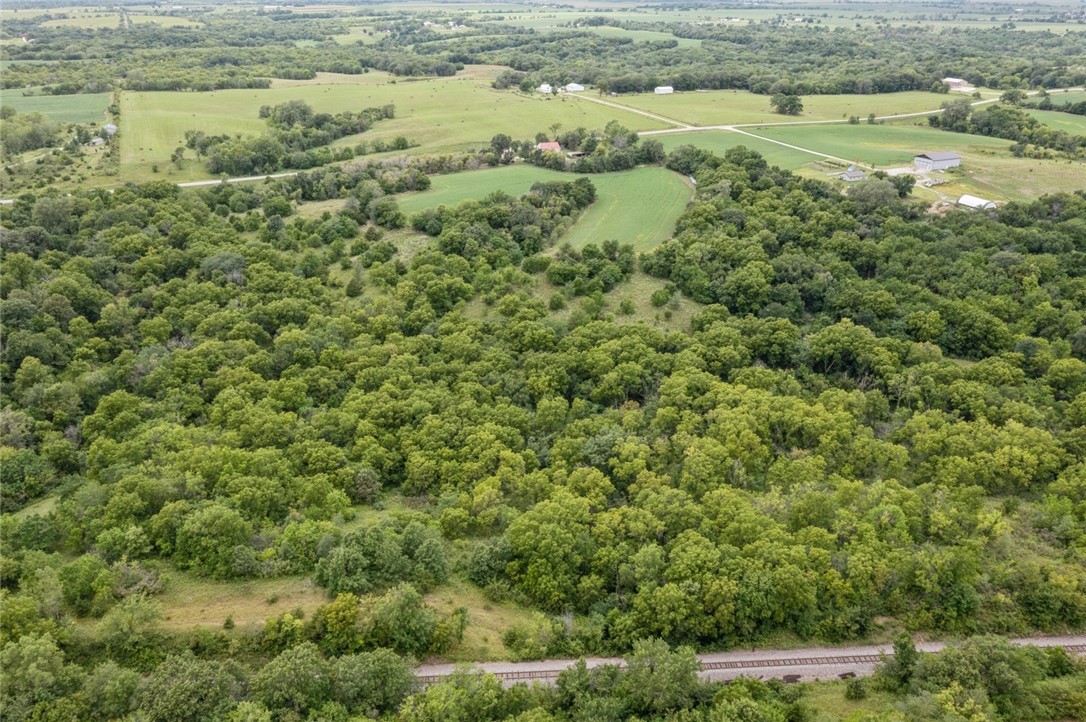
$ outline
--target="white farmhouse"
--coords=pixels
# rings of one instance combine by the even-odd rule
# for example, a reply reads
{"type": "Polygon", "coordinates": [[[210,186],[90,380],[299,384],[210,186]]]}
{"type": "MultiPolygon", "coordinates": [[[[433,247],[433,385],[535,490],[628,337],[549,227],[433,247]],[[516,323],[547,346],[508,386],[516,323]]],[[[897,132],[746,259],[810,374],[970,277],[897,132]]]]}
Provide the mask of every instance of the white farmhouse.
{"type": "Polygon", "coordinates": [[[545,83],[538,86],[538,92],[545,94],[552,94],[554,91],[553,87],[549,84],[545,83]]]}

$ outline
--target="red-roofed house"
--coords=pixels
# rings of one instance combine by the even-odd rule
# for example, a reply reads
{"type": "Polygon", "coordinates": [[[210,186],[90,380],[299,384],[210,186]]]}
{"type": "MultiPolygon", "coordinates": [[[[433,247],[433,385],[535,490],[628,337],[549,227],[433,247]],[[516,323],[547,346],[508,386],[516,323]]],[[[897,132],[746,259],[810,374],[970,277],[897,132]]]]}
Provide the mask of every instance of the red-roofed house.
{"type": "Polygon", "coordinates": [[[535,146],[537,150],[547,152],[561,152],[562,148],[558,142],[540,142],[535,146]]]}

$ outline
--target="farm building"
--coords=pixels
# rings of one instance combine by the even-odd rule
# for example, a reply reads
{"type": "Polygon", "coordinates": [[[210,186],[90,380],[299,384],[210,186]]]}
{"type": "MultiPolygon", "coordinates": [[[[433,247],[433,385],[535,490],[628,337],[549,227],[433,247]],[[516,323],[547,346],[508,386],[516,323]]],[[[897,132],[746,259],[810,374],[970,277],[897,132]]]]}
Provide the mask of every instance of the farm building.
{"type": "Polygon", "coordinates": [[[675,92],[672,86],[658,86],[654,88],[654,93],[660,95],[667,94],[671,94],[675,92]]]}
{"type": "Polygon", "coordinates": [[[957,205],[968,208],[979,210],[993,210],[997,208],[996,203],[991,201],[967,194],[960,197],[957,201],[957,205]]]}
{"type": "Polygon", "coordinates": [[[96,147],[104,145],[106,141],[100,137],[95,137],[90,140],[87,144],[89,146],[96,147]]]}
{"type": "Polygon", "coordinates": [[[562,150],[561,145],[557,142],[542,142],[536,144],[535,148],[540,151],[547,152],[561,152],[562,150]]]}
{"type": "Polygon", "coordinates": [[[571,93],[576,92],[581,92],[585,90],[585,86],[575,83],[570,83],[563,87],[563,91],[571,93]]]}
{"type": "Polygon", "coordinates": [[[853,182],[862,180],[866,178],[866,174],[862,171],[855,168],[856,167],[851,167],[846,171],[839,174],[838,178],[846,182],[853,182]]]}
{"type": "Polygon", "coordinates": [[[545,94],[552,94],[554,91],[553,87],[549,84],[545,83],[538,86],[538,92],[545,94]]]}
{"type": "Polygon", "coordinates": [[[917,170],[926,171],[937,171],[960,166],[961,162],[961,158],[959,154],[955,152],[941,151],[925,152],[914,157],[914,165],[917,170]]]}
{"type": "Polygon", "coordinates": [[[112,123],[108,123],[103,126],[105,133],[111,136],[116,134],[118,129],[117,125],[112,123]]]}
{"type": "Polygon", "coordinates": [[[953,92],[960,92],[971,93],[977,90],[967,80],[956,78],[947,77],[942,79],[943,83],[948,86],[949,90],[953,92]]]}

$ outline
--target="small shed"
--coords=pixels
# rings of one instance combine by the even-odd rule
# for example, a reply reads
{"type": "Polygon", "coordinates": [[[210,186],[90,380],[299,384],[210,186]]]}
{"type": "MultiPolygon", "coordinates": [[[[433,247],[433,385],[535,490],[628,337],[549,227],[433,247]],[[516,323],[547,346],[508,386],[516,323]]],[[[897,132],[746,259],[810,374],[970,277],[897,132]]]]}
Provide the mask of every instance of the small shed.
{"type": "Polygon", "coordinates": [[[93,137],[86,145],[94,147],[105,145],[105,140],[100,137],[93,137]]]}
{"type": "Polygon", "coordinates": [[[914,157],[914,165],[917,170],[926,171],[937,171],[960,166],[961,162],[961,158],[959,154],[955,152],[945,151],[930,151],[918,155],[914,157]]]}
{"type": "Polygon", "coordinates": [[[969,194],[964,194],[956,201],[957,205],[968,208],[978,210],[995,210],[997,206],[995,202],[977,197],[969,194]]]}
{"type": "Polygon", "coordinates": [[[544,152],[561,152],[562,150],[560,143],[556,142],[540,142],[535,145],[536,150],[544,152]]]}
{"type": "Polygon", "coordinates": [[[583,85],[576,83],[569,83],[562,89],[566,92],[572,93],[577,92],[581,92],[585,90],[585,88],[583,85]]]}
{"type": "Polygon", "coordinates": [[[545,94],[552,94],[554,91],[553,87],[549,84],[545,83],[538,86],[538,92],[545,94]]]}
{"type": "Polygon", "coordinates": [[[654,88],[654,93],[659,95],[670,94],[674,94],[674,88],[671,86],[658,86],[654,88]]]}
{"type": "Polygon", "coordinates": [[[862,171],[851,167],[846,171],[839,174],[838,178],[846,182],[854,182],[862,180],[866,178],[866,174],[862,171]]]}

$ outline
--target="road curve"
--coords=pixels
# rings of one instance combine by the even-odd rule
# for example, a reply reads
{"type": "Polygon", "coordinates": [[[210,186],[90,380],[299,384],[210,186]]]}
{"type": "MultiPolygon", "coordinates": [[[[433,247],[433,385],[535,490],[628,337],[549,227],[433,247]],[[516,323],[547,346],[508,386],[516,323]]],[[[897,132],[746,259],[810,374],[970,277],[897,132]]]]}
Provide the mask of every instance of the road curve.
{"type": "MultiPolygon", "coordinates": [[[[756,650],[698,654],[702,679],[714,681],[726,681],[742,676],[784,680],[792,682],[839,679],[844,676],[866,676],[872,674],[883,655],[893,656],[892,646],[888,644],[844,647],[819,647],[788,650],[756,650]]],[[[496,662],[471,665],[472,670],[492,673],[507,686],[530,682],[553,683],[561,672],[577,663],[578,659],[556,659],[531,662],[496,662]]],[[[1012,644],[1046,647],[1061,646],[1076,654],[1086,654],[1086,635],[1009,639],[1012,644]]],[[[428,664],[416,668],[415,675],[424,686],[438,682],[465,666],[450,664],[428,664]]],[[[584,658],[588,669],[605,665],[625,665],[621,658],[584,658]]],[[[922,652],[938,652],[948,645],[943,642],[917,643],[917,649],[922,652]]]]}

